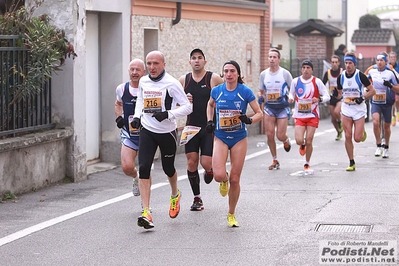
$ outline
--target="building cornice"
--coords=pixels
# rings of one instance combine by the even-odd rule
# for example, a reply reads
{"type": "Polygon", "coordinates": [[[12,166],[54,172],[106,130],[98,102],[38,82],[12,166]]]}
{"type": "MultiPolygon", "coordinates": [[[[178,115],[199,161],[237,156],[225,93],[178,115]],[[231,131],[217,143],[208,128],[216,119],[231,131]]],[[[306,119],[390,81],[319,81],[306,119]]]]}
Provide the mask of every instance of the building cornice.
{"type": "Polygon", "coordinates": [[[264,10],[268,10],[269,6],[265,3],[253,2],[254,1],[236,0],[182,0],[178,1],[174,0],[162,0],[160,1],[168,2],[172,2],[177,3],[177,2],[190,4],[194,4],[212,6],[222,6],[226,7],[243,8],[249,9],[264,10]]]}

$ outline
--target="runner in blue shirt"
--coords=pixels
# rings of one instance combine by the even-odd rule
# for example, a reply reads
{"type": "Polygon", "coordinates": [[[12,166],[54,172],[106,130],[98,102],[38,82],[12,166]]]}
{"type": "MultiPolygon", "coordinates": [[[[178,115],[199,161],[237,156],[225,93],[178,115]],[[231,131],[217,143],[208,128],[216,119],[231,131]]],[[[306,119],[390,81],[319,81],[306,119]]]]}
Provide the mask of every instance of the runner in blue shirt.
{"type": "Polygon", "coordinates": [[[213,88],[211,92],[211,97],[208,102],[207,113],[207,121],[206,132],[215,134],[212,162],[214,176],[214,180],[220,183],[219,191],[223,197],[229,194],[229,210],[227,218],[229,227],[238,227],[238,223],[235,218],[235,210],[240,194],[240,178],[244,163],[248,144],[246,124],[257,123],[262,119],[263,115],[255,96],[253,92],[250,88],[243,84],[240,67],[236,61],[231,60],[223,64],[223,74],[225,82],[213,88]],[[251,117],[246,116],[248,103],[255,114],[251,117]],[[230,173],[226,172],[226,163],[229,156],[231,164],[230,173]],[[214,123],[213,118],[216,111],[216,124],[214,123]]]}

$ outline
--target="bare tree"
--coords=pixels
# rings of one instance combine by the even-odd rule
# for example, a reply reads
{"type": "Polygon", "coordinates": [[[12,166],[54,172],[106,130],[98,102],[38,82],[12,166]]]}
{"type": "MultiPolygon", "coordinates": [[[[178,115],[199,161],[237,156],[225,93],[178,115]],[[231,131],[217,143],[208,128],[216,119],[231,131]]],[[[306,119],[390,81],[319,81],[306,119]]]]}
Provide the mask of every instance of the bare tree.
{"type": "Polygon", "coordinates": [[[2,15],[6,12],[12,12],[16,10],[25,4],[25,0],[0,0],[0,15],[2,15]]]}

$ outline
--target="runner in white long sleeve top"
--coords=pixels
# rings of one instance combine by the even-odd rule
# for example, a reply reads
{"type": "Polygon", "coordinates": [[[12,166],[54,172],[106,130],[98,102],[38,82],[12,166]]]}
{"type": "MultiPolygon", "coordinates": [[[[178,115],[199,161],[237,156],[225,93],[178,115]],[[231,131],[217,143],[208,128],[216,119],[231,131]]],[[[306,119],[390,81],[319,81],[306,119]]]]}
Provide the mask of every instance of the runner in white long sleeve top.
{"type": "Polygon", "coordinates": [[[171,188],[169,216],[174,219],[178,214],[180,210],[180,192],[177,186],[177,174],[174,164],[177,145],[177,125],[175,119],[180,117],[184,117],[191,113],[192,107],[188,99],[180,82],[165,72],[165,59],[163,54],[158,51],[151,51],[146,58],[146,64],[149,75],[142,77],[139,84],[139,89],[134,117],[132,125],[135,128],[141,127],[140,133],[139,158],[139,163],[140,191],[143,208],[143,213],[138,219],[138,226],[149,229],[154,227],[150,210],[151,173],[151,167],[156,150],[159,147],[161,154],[162,167],[168,178],[171,188]]]}

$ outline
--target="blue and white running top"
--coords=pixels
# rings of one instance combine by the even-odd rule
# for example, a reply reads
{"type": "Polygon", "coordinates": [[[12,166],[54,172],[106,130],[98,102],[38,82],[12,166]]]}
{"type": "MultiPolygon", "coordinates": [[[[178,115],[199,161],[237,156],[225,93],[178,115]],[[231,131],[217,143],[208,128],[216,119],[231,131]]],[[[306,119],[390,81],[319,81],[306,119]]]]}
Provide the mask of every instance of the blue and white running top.
{"type": "Polygon", "coordinates": [[[238,118],[242,114],[246,114],[248,104],[256,99],[256,98],[253,92],[250,88],[243,84],[238,83],[236,89],[232,91],[227,90],[225,82],[213,88],[211,92],[211,97],[215,100],[216,114],[216,123],[215,136],[220,139],[241,139],[247,137],[247,132],[246,125],[238,118]]]}

